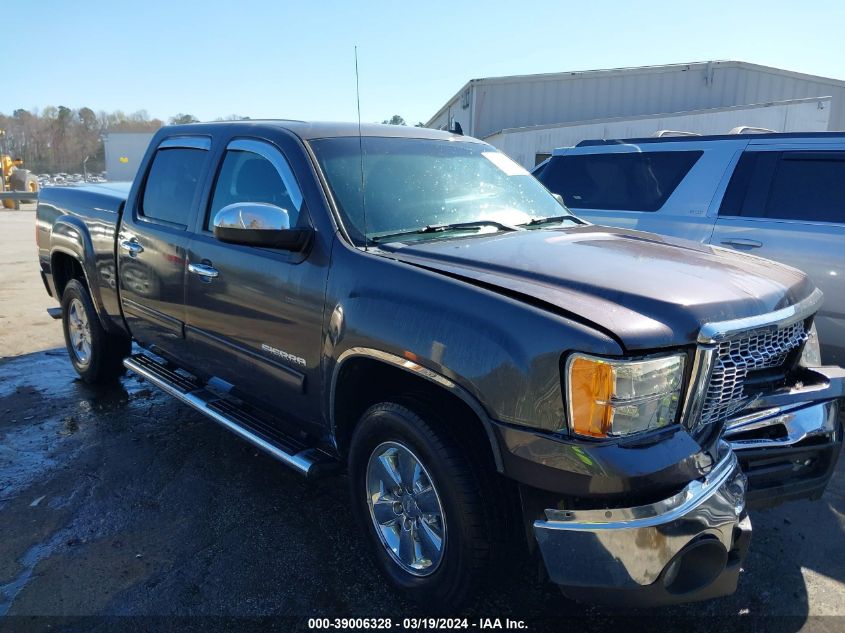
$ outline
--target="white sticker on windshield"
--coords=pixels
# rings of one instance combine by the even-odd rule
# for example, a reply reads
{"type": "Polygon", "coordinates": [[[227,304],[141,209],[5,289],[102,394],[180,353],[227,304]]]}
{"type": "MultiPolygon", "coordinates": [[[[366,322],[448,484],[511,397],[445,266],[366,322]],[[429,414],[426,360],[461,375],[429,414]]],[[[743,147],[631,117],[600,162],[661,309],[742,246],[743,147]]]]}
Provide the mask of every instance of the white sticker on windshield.
{"type": "Polygon", "coordinates": [[[506,155],[499,152],[482,152],[482,155],[486,158],[502,171],[508,176],[513,176],[530,175],[528,171],[508,157],[506,155]]]}

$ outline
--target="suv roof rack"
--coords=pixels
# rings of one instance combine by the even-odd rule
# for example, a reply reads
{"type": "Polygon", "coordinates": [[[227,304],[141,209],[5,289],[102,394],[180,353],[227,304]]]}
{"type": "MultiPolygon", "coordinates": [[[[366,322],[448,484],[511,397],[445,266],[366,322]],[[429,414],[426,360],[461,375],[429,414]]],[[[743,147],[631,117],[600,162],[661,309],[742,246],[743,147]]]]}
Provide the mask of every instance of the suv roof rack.
{"type": "Polygon", "coordinates": [[[720,135],[707,135],[697,136],[692,139],[688,136],[671,136],[618,139],[589,139],[579,142],[576,147],[611,145],[620,144],[635,144],[662,143],[700,141],[733,140],[746,138],[751,139],[769,138],[773,139],[806,138],[845,138],[845,132],[800,132],[778,133],[743,133],[720,135]]]}
{"type": "Polygon", "coordinates": [[[738,126],[731,129],[728,133],[729,135],[750,134],[764,134],[777,133],[777,131],[766,128],[750,126],[738,126]]]}
{"type": "Polygon", "coordinates": [[[664,130],[659,130],[652,134],[652,138],[659,138],[680,136],[684,136],[688,137],[691,136],[700,137],[701,134],[693,132],[674,130],[666,129],[664,130]]]}

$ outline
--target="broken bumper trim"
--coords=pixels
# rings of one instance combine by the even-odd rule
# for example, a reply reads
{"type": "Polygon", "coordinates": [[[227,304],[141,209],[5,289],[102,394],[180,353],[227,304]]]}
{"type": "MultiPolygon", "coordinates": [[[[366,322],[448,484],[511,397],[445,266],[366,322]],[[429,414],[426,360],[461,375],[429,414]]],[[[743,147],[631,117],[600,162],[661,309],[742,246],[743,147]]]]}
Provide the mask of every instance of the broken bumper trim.
{"type": "Polygon", "coordinates": [[[724,436],[736,453],[741,467],[748,478],[747,504],[750,508],[759,509],[802,498],[817,499],[822,495],[831,477],[842,448],[842,428],[839,419],[839,401],[832,400],[787,410],[778,408],[743,417],[730,423],[724,436]]]}

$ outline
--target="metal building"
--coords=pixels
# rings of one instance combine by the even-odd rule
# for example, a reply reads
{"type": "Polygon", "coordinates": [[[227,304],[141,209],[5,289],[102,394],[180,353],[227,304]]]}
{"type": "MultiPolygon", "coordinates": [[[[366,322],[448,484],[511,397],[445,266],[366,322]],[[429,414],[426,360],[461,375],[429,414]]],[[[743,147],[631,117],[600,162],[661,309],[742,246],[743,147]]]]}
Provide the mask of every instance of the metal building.
{"type": "Polygon", "coordinates": [[[427,122],[428,127],[451,130],[458,122],[465,134],[484,139],[508,153],[507,143],[514,159],[527,166],[533,165],[556,147],[572,144],[584,139],[650,135],[663,128],[704,133],[725,133],[737,126],[767,127],[776,131],[845,130],[845,81],[810,75],[738,61],[710,61],[684,64],[488,78],[471,80],[427,122]]]}
{"type": "Polygon", "coordinates": [[[109,181],[129,181],[133,180],[140,165],[149,143],[153,137],[153,133],[135,133],[111,132],[104,135],[104,141],[106,176],[109,181]]]}

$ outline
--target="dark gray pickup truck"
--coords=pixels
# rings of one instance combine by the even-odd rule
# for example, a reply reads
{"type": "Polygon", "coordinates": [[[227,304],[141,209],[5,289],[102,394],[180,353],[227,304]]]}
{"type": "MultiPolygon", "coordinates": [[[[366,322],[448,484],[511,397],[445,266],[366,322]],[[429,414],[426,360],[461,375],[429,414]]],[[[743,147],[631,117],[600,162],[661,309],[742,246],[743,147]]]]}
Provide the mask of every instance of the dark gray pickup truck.
{"type": "Polygon", "coordinates": [[[648,233],[594,226],[577,218],[525,171],[486,143],[444,132],[389,126],[289,122],[284,120],[171,126],[156,133],[132,188],[117,185],[46,189],[39,198],[36,233],[42,277],[49,293],[59,301],[70,360],[85,381],[110,381],[129,369],[310,478],[348,470],[352,510],[387,580],[417,600],[450,609],[517,556],[537,556],[551,580],[576,599],[646,605],[706,599],[734,592],[751,534],[746,507],[822,495],[843,442],[836,401],[844,395],[845,371],[820,365],[813,319],[823,297],[801,271],[755,257],[648,233]]]}

